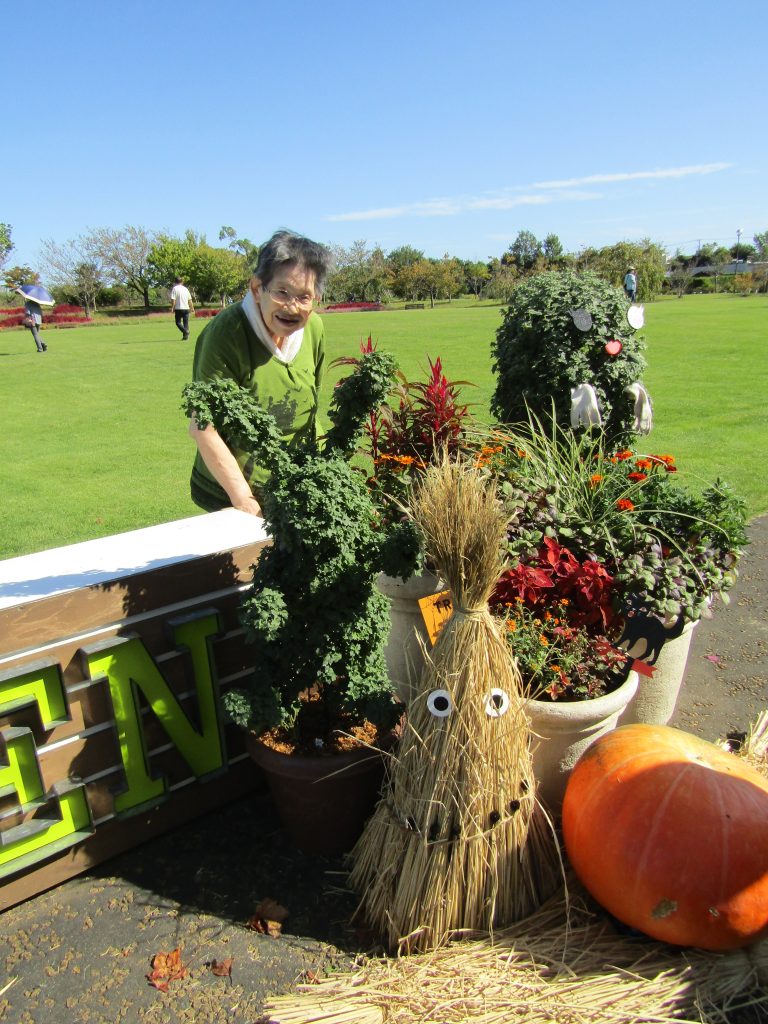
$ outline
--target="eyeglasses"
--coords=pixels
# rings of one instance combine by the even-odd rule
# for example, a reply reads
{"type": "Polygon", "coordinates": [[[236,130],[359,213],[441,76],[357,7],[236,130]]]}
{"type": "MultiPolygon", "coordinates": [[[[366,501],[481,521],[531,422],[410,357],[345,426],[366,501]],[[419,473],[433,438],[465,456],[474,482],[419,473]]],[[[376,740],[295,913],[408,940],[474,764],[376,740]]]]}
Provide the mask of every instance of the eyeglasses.
{"type": "Polygon", "coordinates": [[[266,288],[272,299],[282,306],[288,306],[294,304],[301,309],[307,309],[312,307],[315,297],[311,294],[294,295],[283,289],[276,289],[266,288]]]}

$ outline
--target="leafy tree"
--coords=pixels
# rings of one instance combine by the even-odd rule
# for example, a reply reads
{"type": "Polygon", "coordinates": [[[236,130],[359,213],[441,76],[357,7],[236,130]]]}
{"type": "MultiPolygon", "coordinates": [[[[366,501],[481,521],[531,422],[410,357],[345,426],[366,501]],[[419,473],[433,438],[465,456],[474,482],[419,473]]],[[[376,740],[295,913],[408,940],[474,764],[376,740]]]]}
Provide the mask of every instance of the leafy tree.
{"type": "Polygon", "coordinates": [[[479,299],[481,291],[490,278],[491,273],[487,265],[483,262],[463,261],[462,267],[464,278],[464,286],[466,290],[474,295],[476,299],[479,299]]]}
{"type": "Polygon", "coordinates": [[[440,283],[440,276],[435,261],[423,258],[407,269],[411,275],[415,297],[420,298],[428,297],[430,301],[430,307],[434,309],[434,302],[439,293],[440,283]]]}
{"type": "Polygon", "coordinates": [[[114,283],[124,284],[141,296],[146,310],[150,307],[150,288],[157,283],[148,260],[156,236],[141,227],[127,226],[119,230],[104,228],[90,229],[84,240],[84,245],[92,260],[102,266],[105,273],[114,283]]]}
{"type": "Polygon", "coordinates": [[[387,265],[391,273],[391,287],[393,294],[402,299],[419,298],[414,292],[414,277],[411,269],[418,263],[425,259],[424,252],[408,245],[404,245],[388,252],[386,259],[387,265]]]}
{"type": "Polygon", "coordinates": [[[634,265],[638,278],[638,299],[649,299],[660,292],[664,282],[667,268],[666,254],[662,247],[645,239],[637,243],[622,242],[596,250],[587,248],[581,255],[580,262],[614,285],[621,286],[628,267],[634,265]]]}
{"type": "Polygon", "coordinates": [[[192,231],[188,231],[183,239],[163,234],[159,235],[155,240],[149,252],[147,259],[148,266],[155,282],[166,287],[170,287],[177,277],[182,277],[186,282],[190,280],[194,255],[198,245],[196,237],[192,231]]]}
{"type": "Polygon", "coordinates": [[[209,302],[215,299],[224,305],[229,298],[242,295],[247,287],[251,274],[244,256],[229,249],[213,248],[203,241],[193,251],[187,281],[201,302],[209,302]]]}
{"type": "Polygon", "coordinates": [[[369,249],[366,240],[355,240],[349,248],[338,245],[332,247],[335,260],[335,270],[329,277],[325,294],[334,301],[380,301],[388,296],[393,275],[383,251],[379,246],[369,249]]]}
{"type": "Polygon", "coordinates": [[[514,265],[505,264],[497,259],[490,262],[489,269],[490,276],[485,288],[486,296],[503,303],[509,302],[519,278],[519,272],[514,265]]]}
{"type": "Polygon", "coordinates": [[[438,295],[446,296],[449,301],[461,293],[464,283],[464,276],[461,261],[446,254],[441,261],[435,261],[434,268],[438,295]]]}
{"type": "Polygon", "coordinates": [[[761,262],[765,262],[768,261],[768,230],[763,232],[755,234],[753,238],[754,247],[756,255],[756,259],[761,262]]]}
{"type": "Polygon", "coordinates": [[[512,244],[502,258],[502,263],[515,266],[519,271],[523,272],[532,270],[537,261],[543,254],[542,245],[533,233],[527,230],[521,230],[512,244]]]}
{"type": "Polygon", "coordinates": [[[247,238],[238,238],[235,230],[232,226],[223,225],[219,232],[219,240],[222,241],[226,239],[229,249],[241,255],[245,258],[247,266],[251,274],[253,273],[257,264],[260,250],[260,247],[247,238]]]}
{"type": "Polygon", "coordinates": [[[14,246],[11,240],[11,225],[0,221],[0,269],[4,266],[9,254],[13,250],[14,246]]]}
{"type": "Polygon", "coordinates": [[[557,234],[550,233],[545,237],[543,244],[543,255],[550,266],[559,266],[565,262],[566,256],[561,242],[557,234]]]}
{"type": "Polygon", "coordinates": [[[396,272],[407,266],[411,266],[425,257],[424,252],[408,245],[404,245],[390,251],[386,257],[387,262],[392,270],[396,272]]]}
{"type": "Polygon", "coordinates": [[[752,262],[756,257],[757,251],[756,247],[749,243],[745,242],[740,242],[730,248],[729,252],[732,258],[741,262],[752,262]]]}
{"type": "Polygon", "coordinates": [[[4,277],[4,286],[10,291],[14,291],[22,285],[27,284],[40,284],[40,275],[27,265],[22,266],[16,266],[6,269],[4,277]]]}

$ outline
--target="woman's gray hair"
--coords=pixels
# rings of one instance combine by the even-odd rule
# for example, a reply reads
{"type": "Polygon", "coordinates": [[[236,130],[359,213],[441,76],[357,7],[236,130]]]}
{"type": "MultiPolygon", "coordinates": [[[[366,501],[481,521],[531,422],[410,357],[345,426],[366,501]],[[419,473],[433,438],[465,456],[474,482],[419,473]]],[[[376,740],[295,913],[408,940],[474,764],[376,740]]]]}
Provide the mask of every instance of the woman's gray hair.
{"type": "Polygon", "coordinates": [[[260,250],[257,264],[253,273],[264,286],[268,286],[279,269],[286,266],[298,266],[314,272],[317,293],[322,294],[327,277],[333,267],[333,255],[327,247],[286,229],[281,229],[273,234],[260,250]]]}

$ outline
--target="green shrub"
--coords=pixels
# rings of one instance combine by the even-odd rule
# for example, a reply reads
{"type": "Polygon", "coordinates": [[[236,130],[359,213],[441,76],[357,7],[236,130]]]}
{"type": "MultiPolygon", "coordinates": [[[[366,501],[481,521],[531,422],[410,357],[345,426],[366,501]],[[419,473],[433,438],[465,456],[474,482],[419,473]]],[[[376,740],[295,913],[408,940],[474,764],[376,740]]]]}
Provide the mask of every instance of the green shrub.
{"type": "Polygon", "coordinates": [[[492,348],[496,386],[491,402],[491,413],[504,423],[520,423],[528,421],[529,411],[544,421],[554,416],[560,426],[570,426],[571,390],[584,382],[594,386],[607,435],[612,436],[631,432],[633,420],[632,402],[624,389],[641,379],[646,364],[642,354],[645,347],[627,320],[628,303],[623,291],[591,272],[546,272],[529,278],[515,289],[492,348]],[[571,313],[577,310],[586,310],[592,318],[592,325],[586,332],[578,328],[571,313]],[[622,350],[616,357],[608,354],[604,346],[611,340],[621,341],[622,350]]]}

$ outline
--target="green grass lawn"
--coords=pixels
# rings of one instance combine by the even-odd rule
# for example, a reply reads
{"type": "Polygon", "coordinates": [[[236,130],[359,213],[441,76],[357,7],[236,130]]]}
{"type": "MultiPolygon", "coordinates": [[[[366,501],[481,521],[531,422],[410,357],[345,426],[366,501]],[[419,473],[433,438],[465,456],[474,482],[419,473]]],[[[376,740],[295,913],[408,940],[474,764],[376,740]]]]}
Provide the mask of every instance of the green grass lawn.
{"type": "MultiPolygon", "coordinates": [[[[191,341],[184,344],[169,315],[88,327],[44,331],[50,351],[38,356],[28,331],[0,331],[0,356],[4,446],[1,465],[0,557],[4,558],[198,514],[188,495],[188,477],[194,450],[180,406],[180,391],[190,377],[193,343],[206,321],[193,320],[191,341]]],[[[654,402],[656,427],[648,440],[649,450],[673,453],[693,485],[722,476],[747,499],[751,515],[768,511],[768,485],[763,468],[768,461],[768,297],[696,296],[646,306],[647,372],[644,378],[654,402]]],[[[448,377],[474,382],[463,394],[484,420],[494,385],[489,350],[502,314],[498,306],[454,304],[418,310],[328,314],[325,318],[329,359],[356,351],[360,340],[370,333],[382,349],[393,352],[407,375],[415,375],[439,354],[448,377]]],[[[326,405],[336,376],[330,375],[323,398],[326,405]]]]}

